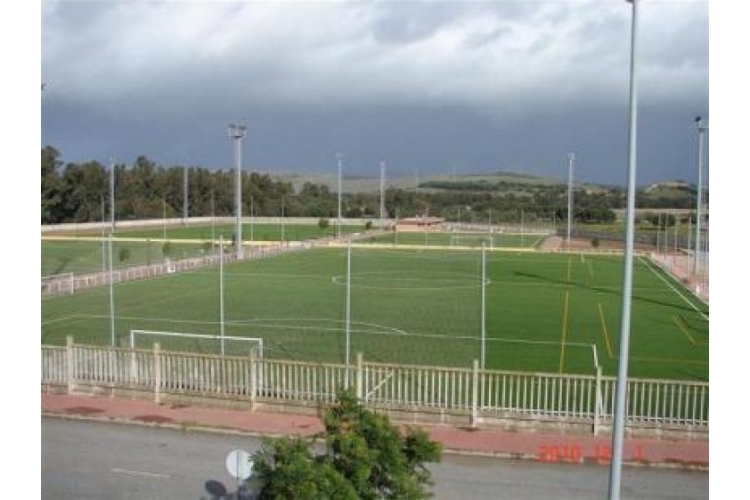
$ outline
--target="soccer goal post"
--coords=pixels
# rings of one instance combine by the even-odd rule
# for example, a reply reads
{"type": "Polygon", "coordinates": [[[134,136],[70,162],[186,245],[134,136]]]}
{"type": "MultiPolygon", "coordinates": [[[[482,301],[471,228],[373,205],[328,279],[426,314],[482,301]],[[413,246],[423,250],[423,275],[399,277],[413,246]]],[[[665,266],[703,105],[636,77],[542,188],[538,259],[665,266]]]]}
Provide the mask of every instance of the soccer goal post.
{"type": "Polygon", "coordinates": [[[216,354],[230,356],[247,356],[254,351],[257,357],[264,358],[264,347],[262,338],[227,336],[164,331],[142,330],[132,329],[130,333],[130,349],[144,349],[151,348],[155,342],[159,342],[162,350],[183,351],[206,354],[216,354]]]}
{"type": "Polygon", "coordinates": [[[555,371],[571,373],[596,373],[600,366],[597,345],[593,343],[567,342],[562,343],[554,341],[500,338],[488,338],[487,342],[491,343],[493,352],[500,353],[501,365],[507,363],[512,370],[549,371],[555,371]]]}

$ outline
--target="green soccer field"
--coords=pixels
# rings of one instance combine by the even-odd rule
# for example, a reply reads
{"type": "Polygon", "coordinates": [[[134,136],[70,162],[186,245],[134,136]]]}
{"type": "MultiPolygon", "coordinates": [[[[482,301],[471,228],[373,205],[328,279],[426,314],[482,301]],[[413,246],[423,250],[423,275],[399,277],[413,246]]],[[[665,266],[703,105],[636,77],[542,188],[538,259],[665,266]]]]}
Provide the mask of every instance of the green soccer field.
{"type": "Polygon", "coordinates": [[[423,246],[460,247],[470,247],[481,248],[483,244],[488,248],[534,248],[544,241],[546,235],[538,234],[504,233],[469,232],[416,232],[400,232],[366,238],[364,242],[380,244],[423,246]]]}
{"type": "MultiPolygon", "coordinates": [[[[113,243],[113,264],[115,268],[163,262],[166,255],[172,259],[179,259],[202,256],[209,250],[211,240],[219,242],[220,238],[230,243],[236,226],[229,224],[218,225],[181,226],[128,229],[120,229],[115,233],[113,243]],[[165,256],[164,240],[170,242],[165,256]]],[[[43,239],[41,247],[41,276],[48,276],[71,272],[79,274],[96,272],[107,268],[108,250],[106,237],[103,242],[101,232],[81,232],[76,236],[69,236],[65,239],[43,239]]],[[[278,224],[243,224],[243,239],[247,245],[253,242],[288,241],[300,241],[334,236],[336,230],[332,225],[322,230],[316,225],[288,224],[282,229],[278,224]]],[[[339,230],[342,235],[365,231],[363,225],[342,225],[339,230]]]]}
{"type": "MultiPolygon", "coordinates": [[[[335,236],[337,229],[332,222],[323,230],[316,224],[294,224],[287,221],[285,224],[257,223],[251,224],[246,222],[242,226],[243,241],[300,241],[335,236]]],[[[212,240],[217,240],[222,236],[225,241],[231,241],[235,230],[235,224],[219,224],[214,226],[209,225],[185,226],[169,226],[165,228],[158,226],[150,228],[121,228],[116,231],[115,236],[127,238],[145,238],[179,240],[187,239],[212,240]]],[[[346,234],[365,231],[364,225],[343,225],[338,229],[341,234],[346,234]]]]}
{"type": "MultiPolygon", "coordinates": [[[[372,361],[469,367],[482,353],[482,264],[480,251],[373,249],[359,246],[351,250],[351,272],[347,280],[347,252],[346,248],[317,249],[225,266],[223,274],[224,336],[262,337],[266,357],[333,362],[343,362],[346,354],[347,293],[349,289],[349,350],[352,361],[357,351],[372,361]]],[[[594,355],[606,375],[616,374],[619,344],[622,257],[494,251],[486,253],[485,296],[485,362],[488,369],[594,374],[594,355]]],[[[708,380],[708,307],[643,259],[635,260],[629,375],[636,377],[708,380]]],[[[154,279],[128,282],[114,286],[115,328],[118,345],[127,345],[130,331],[136,329],[216,335],[221,334],[221,277],[218,267],[154,279]]],[[[73,335],[77,343],[109,344],[111,340],[109,287],[101,287],[62,297],[42,299],[42,343],[64,344],[66,335],[73,335]]],[[[191,349],[189,345],[168,345],[161,339],[162,348],[191,349]]]]}

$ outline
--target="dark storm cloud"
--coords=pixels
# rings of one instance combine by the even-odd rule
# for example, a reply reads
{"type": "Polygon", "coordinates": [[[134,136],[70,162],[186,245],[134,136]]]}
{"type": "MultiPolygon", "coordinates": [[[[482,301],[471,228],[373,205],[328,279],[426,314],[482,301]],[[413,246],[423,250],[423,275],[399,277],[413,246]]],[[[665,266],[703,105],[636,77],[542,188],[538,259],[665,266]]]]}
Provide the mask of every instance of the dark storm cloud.
{"type": "MultiPolygon", "coordinates": [[[[187,163],[221,167],[231,162],[225,124],[238,121],[248,122],[247,163],[261,169],[308,170],[332,167],[336,150],[347,153],[347,167],[375,173],[380,159],[387,161],[390,172],[508,169],[556,177],[568,151],[576,151],[580,175],[590,181],[622,183],[627,122],[630,10],[624,2],[550,1],[292,2],[134,1],[43,2],[42,15],[42,78],[49,83],[43,97],[42,144],[54,144],[70,162],[111,157],[129,163],[142,153],[162,164],[187,163]]],[[[640,96],[642,182],[691,176],[689,168],[694,114],[708,115],[708,10],[706,2],[655,1],[642,3],[640,96]]]]}

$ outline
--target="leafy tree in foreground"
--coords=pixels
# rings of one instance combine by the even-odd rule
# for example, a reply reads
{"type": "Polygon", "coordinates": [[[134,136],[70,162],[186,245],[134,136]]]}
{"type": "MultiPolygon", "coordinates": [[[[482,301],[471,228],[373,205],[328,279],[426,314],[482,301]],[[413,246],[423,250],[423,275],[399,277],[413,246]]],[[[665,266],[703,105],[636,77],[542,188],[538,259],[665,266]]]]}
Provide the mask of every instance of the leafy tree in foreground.
{"type": "Polygon", "coordinates": [[[253,469],[264,485],[258,499],[298,499],[303,498],[313,500],[344,499],[357,500],[357,494],[352,486],[332,465],[324,456],[314,457],[310,451],[310,443],[297,438],[281,438],[265,442],[254,463],[253,469]]]}
{"type": "Polygon", "coordinates": [[[259,498],[264,499],[326,498],[336,499],[424,499],[432,496],[426,487],[432,484],[430,472],[424,464],[428,462],[438,462],[441,457],[441,445],[430,440],[426,432],[419,429],[408,429],[404,436],[391,422],[387,416],[377,414],[360,405],[351,389],[340,393],[336,404],[326,411],[324,418],[326,443],[326,453],[314,456],[310,451],[310,443],[294,438],[268,439],[253,460],[257,478],[264,486],[259,498]]]}

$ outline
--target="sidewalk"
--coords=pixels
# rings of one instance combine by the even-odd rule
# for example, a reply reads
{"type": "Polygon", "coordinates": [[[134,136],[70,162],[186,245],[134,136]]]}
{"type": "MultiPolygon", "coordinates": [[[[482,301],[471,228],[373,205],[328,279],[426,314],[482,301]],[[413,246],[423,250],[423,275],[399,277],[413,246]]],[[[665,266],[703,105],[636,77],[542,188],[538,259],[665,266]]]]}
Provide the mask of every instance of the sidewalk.
{"type": "MultiPolygon", "coordinates": [[[[43,417],[101,420],[138,425],[148,425],[217,432],[235,432],[269,436],[292,435],[310,436],[324,430],[322,423],[317,417],[300,415],[254,412],[181,405],[161,405],[148,401],[84,395],[63,395],[41,394],[41,412],[43,417]]],[[[434,425],[422,425],[434,441],[442,443],[444,452],[533,460],[541,462],[588,463],[608,465],[611,454],[611,439],[610,435],[596,436],[591,435],[581,436],[502,431],[498,429],[471,429],[434,425]]],[[[709,441],[675,441],[639,438],[625,440],[623,461],[626,465],[653,466],[708,470],[709,458],[709,441]]]]}

